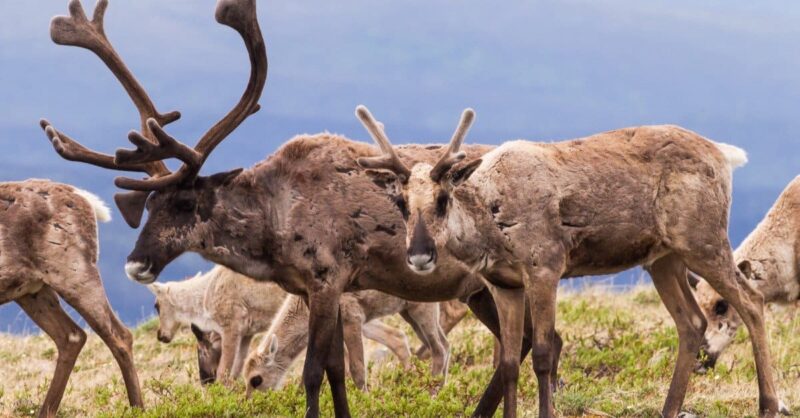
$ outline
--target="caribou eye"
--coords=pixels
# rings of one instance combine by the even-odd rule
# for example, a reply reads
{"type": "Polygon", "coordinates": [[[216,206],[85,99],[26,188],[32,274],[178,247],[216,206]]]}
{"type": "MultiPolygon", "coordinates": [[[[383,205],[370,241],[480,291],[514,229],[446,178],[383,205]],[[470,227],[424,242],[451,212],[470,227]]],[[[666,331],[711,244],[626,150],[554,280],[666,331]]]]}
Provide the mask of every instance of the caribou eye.
{"type": "Polygon", "coordinates": [[[721,316],[725,315],[728,311],[729,307],[729,303],[723,300],[719,300],[714,306],[714,311],[716,315],[721,316]]]}
{"type": "Polygon", "coordinates": [[[400,210],[404,219],[408,221],[409,213],[405,199],[401,196],[397,196],[393,199],[396,205],[400,210]]]}
{"type": "Polygon", "coordinates": [[[446,213],[449,200],[449,196],[447,192],[441,191],[437,197],[436,202],[436,215],[439,217],[443,217],[446,213]]]}
{"type": "Polygon", "coordinates": [[[154,308],[157,313],[160,313],[160,307],[158,303],[155,303],[154,308]]]}

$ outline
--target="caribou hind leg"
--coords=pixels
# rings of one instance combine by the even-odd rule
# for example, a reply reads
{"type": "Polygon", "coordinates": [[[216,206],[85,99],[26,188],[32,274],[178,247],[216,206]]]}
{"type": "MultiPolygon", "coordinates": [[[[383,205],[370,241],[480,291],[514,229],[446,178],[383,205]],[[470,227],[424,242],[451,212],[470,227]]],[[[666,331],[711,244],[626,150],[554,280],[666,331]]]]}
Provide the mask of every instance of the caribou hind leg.
{"type": "Polygon", "coordinates": [[[15,301],[30,317],[55,343],[58,351],[55,371],[44,401],[39,412],[39,417],[54,417],[62,399],[70,375],[74,367],[77,357],[85,343],[86,335],[64,311],[60,304],[58,297],[51,287],[45,286],[37,294],[23,296],[15,301]]]}
{"type": "Polygon", "coordinates": [[[432,362],[431,371],[433,375],[441,375],[446,377],[448,368],[449,352],[449,344],[441,328],[439,317],[438,304],[428,303],[424,304],[415,304],[411,305],[405,310],[401,314],[406,321],[410,323],[415,332],[420,339],[431,350],[431,358],[432,362]]]}
{"type": "Polygon", "coordinates": [[[137,374],[134,363],[132,350],[133,340],[132,334],[117,317],[109,305],[98,271],[93,266],[83,273],[77,272],[74,280],[69,278],[51,284],[61,297],[79,313],[104,342],[110,350],[120,368],[126,388],[130,405],[137,407],[143,407],[142,395],[137,374]]]}
{"type": "Polygon", "coordinates": [[[682,260],[675,255],[668,255],[652,263],[647,269],[651,276],[655,287],[662,301],[675,322],[679,338],[678,355],[667,397],[661,415],[666,418],[673,418],[679,415],[685,396],[686,391],[694,366],[697,353],[703,341],[706,324],[706,319],[691,293],[686,277],[686,268],[682,260]]]}
{"type": "Polygon", "coordinates": [[[703,276],[714,290],[718,293],[736,309],[748,329],[756,364],[759,390],[759,413],[761,417],[773,417],[779,413],[788,413],[787,409],[778,400],[763,317],[764,296],[752,289],[734,263],[732,251],[727,236],[723,235],[715,242],[721,242],[720,246],[698,245],[681,253],[687,265],[691,271],[703,276]]]}

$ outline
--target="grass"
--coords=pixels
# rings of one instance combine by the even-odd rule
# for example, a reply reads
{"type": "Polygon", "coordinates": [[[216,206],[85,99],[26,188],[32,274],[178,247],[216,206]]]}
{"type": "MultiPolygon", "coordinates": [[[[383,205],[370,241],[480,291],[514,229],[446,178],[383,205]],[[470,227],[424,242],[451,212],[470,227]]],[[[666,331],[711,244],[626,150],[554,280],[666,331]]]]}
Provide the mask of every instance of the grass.
{"type": "MultiPolygon", "coordinates": [[[[561,362],[561,376],[566,384],[555,397],[559,416],[614,417],[658,417],[668,387],[677,347],[677,335],[671,320],[652,288],[644,287],[617,294],[598,288],[560,294],[557,325],[565,341],[561,362]]],[[[300,364],[295,365],[284,389],[244,399],[243,386],[230,389],[217,385],[204,389],[199,386],[192,336],[186,331],[169,346],[155,340],[156,320],[149,320],[135,329],[135,355],[147,407],[145,411],[128,408],[123,384],[110,354],[95,335],[91,335],[70,380],[59,415],[65,417],[198,417],[301,416],[304,411],[304,396],[299,377],[300,364]]],[[[492,372],[492,338],[474,318],[468,318],[450,334],[452,352],[449,379],[437,395],[430,395],[439,382],[429,376],[427,362],[416,361],[411,371],[403,371],[393,358],[373,361],[370,372],[370,392],[364,394],[351,386],[348,394],[352,413],[360,417],[431,417],[468,415],[475,406],[492,372]]],[[[693,377],[683,409],[704,417],[749,417],[757,414],[755,371],[746,331],[742,330],[711,374],[693,377]]],[[[53,343],[45,336],[0,336],[0,416],[33,416],[46,391],[56,354],[53,343]]],[[[767,320],[780,393],[789,406],[800,413],[800,316],[795,308],[770,310],[767,320]]],[[[520,383],[520,416],[535,416],[537,386],[529,358],[522,367],[520,383]]],[[[332,415],[332,402],[326,386],[321,402],[324,416],[332,415]]],[[[372,358],[383,350],[371,344],[372,358]]],[[[405,326],[400,320],[390,318],[392,325],[405,326]]]]}

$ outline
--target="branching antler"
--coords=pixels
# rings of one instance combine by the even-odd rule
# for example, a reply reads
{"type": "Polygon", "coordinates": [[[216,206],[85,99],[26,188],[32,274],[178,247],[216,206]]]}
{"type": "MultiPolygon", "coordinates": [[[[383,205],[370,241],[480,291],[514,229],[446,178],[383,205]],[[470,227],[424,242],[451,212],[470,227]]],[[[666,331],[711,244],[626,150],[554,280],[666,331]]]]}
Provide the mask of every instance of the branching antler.
{"type": "Polygon", "coordinates": [[[452,137],[448,148],[445,153],[430,172],[431,179],[436,182],[440,181],[445,173],[454,165],[464,159],[466,155],[460,148],[474,120],[475,113],[471,108],[467,108],[463,112],[457,128],[452,137]]]}
{"type": "Polygon", "coordinates": [[[140,114],[141,129],[130,133],[128,138],[137,148],[133,150],[118,149],[114,157],[91,150],[56,129],[45,119],[40,124],[57,153],[67,160],[83,162],[109,169],[147,173],[150,178],[138,179],[119,177],[114,180],[117,186],[134,192],[115,195],[115,200],[127,222],[134,227],[138,226],[149,192],[192,180],[196,177],[205,161],[216,146],[221,142],[248,117],[260,109],[258,102],[266,82],[267,64],[266,49],[257,19],[255,0],[218,0],[215,17],[217,21],[236,30],[242,36],[250,58],[251,70],[249,82],[240,100],[234,108],[205,133],[194,148],[187,146],[166,133],[162,127],[180,118],[180,112],[159,113],[143,88],[128,69],[107,38],[104,29],[104,15],[108,5],[108,0],[98,0],[91,21],[87,17],[79,0],[71,0],[69,4],[69,16],[58,16],[51,20],[51,37],[56,44],[78,46],[92,51],[103,61],[124,87],[140,114]],[[174,174],[167,169],[164,159],[175,158],[184,163],[174,174]]]}
{"type": "Polygon", "coordinates": [[[382,151],[382,155],[375,157],[363,157],[358,159],[357,163],[364,168],[389,170],[396,174],[402,182],[406,182],[409,178],[411,173],[409,169],[401,162],[384,132],[382,124],[376,120],[365,106],[359,105],[356,109],[355,113],[357,117],[362,123],[370,135],[382,151]]]}
{"type": "Polygon", "coordinates": [[[255,0],[218,0],[216,15],[217,21],[236,30],[242,36],[250,58],[251,70],[249,82],[239,102],[230,112],[205,133],[193,149],[177,141],[162,130],[158,120],[149,120],[145,123],[155,136],[154,144],[149,143],[148,139],[137,133],[130,133],[129,140],[138,148],[134,150],[121,149],[117,151],[115,161],[120,163],[137,161],[141,162],[162,160],[166,158],[177,158],[185,163],[177,172],[161,177],[153,177],[143,180],[121,177],[115,178],[115,185],[125,189],[147,191],[157,190],[192,179],[198,174],[202,165],[217,145],[221,142],[249,116],[260,109],[258,101],[265,85],[268,67],[266,49],[257,19],[255,0]]]}
{"type": "MultiPolygon", "coordinates": [[[[107,38],[104,29],[104,15],[108,5],[108,0],[99,0],[95,7],[92,20],[88,19],[79,0],[71,0],[69,4],[69,16],[57,16],[51,20],[51,38],[56,44],[81,47],[94,52],[107,66],[122,84],[139,112],[143,132],[150,141],[155,141],[145,122],[149,119],[154,119],[164,126],[180,118],[180,113],[175,111],[164,114],[159,113],[143,88],[125,65],[107,38]]],[[[162,161],[152,161],[145,164],[118,164],[110,156],[90,150],[56,129],[46,119],[39,122],[59,154],[70,160],[84,162],[105,168],[129,171],[143,171],[153,176],[164,175],[170,173],[162,161]]]]}

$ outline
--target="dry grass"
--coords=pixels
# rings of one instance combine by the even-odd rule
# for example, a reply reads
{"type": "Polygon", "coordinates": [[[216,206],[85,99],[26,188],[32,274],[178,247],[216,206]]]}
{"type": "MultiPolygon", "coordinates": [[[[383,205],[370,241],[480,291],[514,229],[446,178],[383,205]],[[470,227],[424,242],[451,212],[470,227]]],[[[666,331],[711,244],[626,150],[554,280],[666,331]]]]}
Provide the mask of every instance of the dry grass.
{"type": "MultiPolygon", "coordinates": [[[[560,373],[567,385],[557,394],[557,409],[561,416],[657,416],[667,390],[677,345],[676,336],[671,320],[651,288],[645,287],[622,293],[615,293],[596,288],[577,293],[565,293],[560,296],[558,326],[565,340],[560,373]]],[[[96,336],[91,336],[71,378],[59,415],[68,416],[299,416],[303,410],[303,396],[296,367],[284,390],[245,400],[239,391],[216,387],[207,390],[199,389],[192,336],[186,331],[170,345],[159,344],[155,338],[155,322],[151,320],[136,328],[135,353],[148,408],[145,412],[127,409],[123,383],[109,352],[96,336]]],[[[446,386],[435,396],[429,396],[429,389],[437,384],[427,375],[427,364],[418,361],[411,372],[399,371],[394,360],[372,367],[370,381],[372,392],[364,394],[350,388],[350,403],[354,416],[447,416],[468,414],[474,406],[491,372],[492,339],[478,322],[470,318],[451,333],[452,350],[451,372],[446,386]]],[[[55,347],[45,336],[12,336],[0,335],[0,416],[24,416],[34,414],[52,373],[55,347]]],[[[742,331],[715,371],[707,375],[693,377],[684,408],[702,416],[750,416],[756,414],[756,394],[755,373],[746,333],[742,331]]],[[[772,311],[767,320],[782,398],[796,411],[800,410],[800,319],[795,308],[772,311]]],[[[536,416],[536,383],[528,360],[522,370],[520,416],[536,416]]],[[[326,390],[322,403],[325,415],[333,413],[330,398],[326,390]]],[[[400,321],[391,318],[393,324],[402,325],[400,321]]]]}

